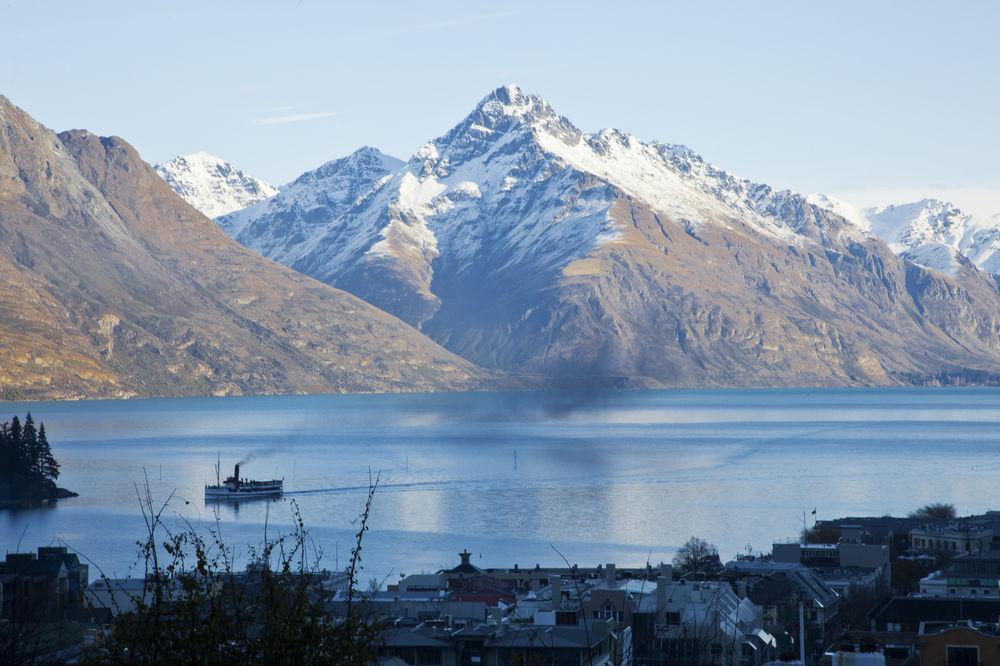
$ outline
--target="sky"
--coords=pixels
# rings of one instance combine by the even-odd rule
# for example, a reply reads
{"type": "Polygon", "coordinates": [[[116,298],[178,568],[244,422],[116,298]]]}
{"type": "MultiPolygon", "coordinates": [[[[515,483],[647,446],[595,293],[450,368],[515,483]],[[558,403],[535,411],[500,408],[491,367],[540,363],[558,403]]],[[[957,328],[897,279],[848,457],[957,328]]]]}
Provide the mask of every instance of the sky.
{"type": "Polygon", "coordinates": [[[803,192],[821,191],[864,206],[936,195],[982,215],[1000,213],[1000,39],[1000,2],[859,2],[510,2],[321,2],[314,0],[161,3],[0,0],[0,92],[52,129],[82,128],[126,138],[152,164],[201,149],[278,185],[366,144],[404,158],[460,121],[491,90],[509,82],[542,96],[585,132],[613,126],[644,138],[687,145],[713,163],[738,175],[803,192]]]}

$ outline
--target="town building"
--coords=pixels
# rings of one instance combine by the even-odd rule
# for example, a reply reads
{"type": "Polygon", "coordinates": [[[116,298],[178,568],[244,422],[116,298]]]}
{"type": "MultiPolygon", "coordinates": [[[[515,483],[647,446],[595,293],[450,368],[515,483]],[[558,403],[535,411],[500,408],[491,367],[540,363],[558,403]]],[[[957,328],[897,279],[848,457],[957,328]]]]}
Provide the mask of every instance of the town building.
{"type": "Polygon", "coordinates": [[[627,650],[627,633],[615,632],[607,622],[586,622],[576,625],[560,626],[525,623],[451,623],[443,621],[417,623],[397,622],[385,632],[380,652],[380,665],[492,666],[505,666],[511,664],[543,663],[558,666],[621,666],[624,662],[621,654],[627,650]]]}
{"type": "Polygon", "coordinates": [[[979,627],[964,623],[940,628],[920,636],[919,657],[921,666],[983,666],[1000,664],[1000,634],[995,624],[979,627]]]}
{"type": "Polygon", "coordinates": [[[920,581],[919,594],[934,597],[951,597],[1000,599],[1000,551],[987,551],[957,556],[943,569],[932,573],[920,581]]]}
{"type": "Polygon", "coordinates": [[[763,610],[748,598],[738,596],[726,581],[673,580],[668,576],[660,576],[656,582],[655,589],[649,591],[640,581],[633,581],[627,587],[636,600],[632,623],[633,662],[639,666],[669,664],[758,665],[773,659],[778,653],[777,640],[762,628],[763,610]]]}
{"type": "Polygon", "coordinates": [[[67,610],[81,607],[83,603],[83,590],[87,584],[89,573],[88,565],[81,563],[77,555],[69,552],[65,547],[42,547],[37,549],[37,553],[8,553],[0,566],[0,615],[3,619],[35,622],[61,620],[67,610]]]}
{"type": "Polygon", "coordinates": [[[910,530],[910,547],[917,552],[979,553],[991,550],[1000,550],[1000,511],[990,511],[984,514],[960,518],[944,523],[934,523],[917,526],[910,530]]]}
{"type": "Polygon", "coordinates": [[[805,544],[797,542],[772,544],[772,561],[780,563],[797,563],[808,567],[817,573],[832,589],[845,598],[858,589],[874,591],[881,587],[889,587],[891,580],[890,545],[862,543],[864,529],[861,525],[845,524],[840,526],[840,538],[836,543],[822,544],[805,544]]]}
{"type": "Polygon", "coordinates": [[[728,563],[720,576],[731,583],[741,596],[745,596],[762,609],[762,628],[775,637],[780,651],[798,653],[803,648],[807,656],[821,654],[837,635],[841,596],[811,568],[799,563],[777,562],[763,558],[744,558],[728,563]]]}
{"type": "Polygon", "coordinates": [[[926,633],[928,627],[948,626],[961,622],[970,622],[984,624],[994,624],[1000,621],[1000,600],[920,597],[916,596],[896,596],[886,600],[874,608],[868,615],[869,627],[872,631],[888,632],[904,632],[914,634],[926,633]]]}

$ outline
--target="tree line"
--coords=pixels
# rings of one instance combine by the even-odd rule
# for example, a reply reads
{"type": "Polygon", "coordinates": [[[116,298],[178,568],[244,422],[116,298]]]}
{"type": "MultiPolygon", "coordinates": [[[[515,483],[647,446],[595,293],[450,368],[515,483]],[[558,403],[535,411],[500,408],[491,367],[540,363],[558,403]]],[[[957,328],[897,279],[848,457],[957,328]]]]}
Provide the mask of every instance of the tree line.
{"type": "Polygon", "coordinates": [[[16,414],[11,421],[0,424],[0,498],[16,499],[50,495],[57,490],[56,481],[60,472],[59,464],[52,453],[43,423],[36,424],[29,411],[22,423],[16,414]]]}

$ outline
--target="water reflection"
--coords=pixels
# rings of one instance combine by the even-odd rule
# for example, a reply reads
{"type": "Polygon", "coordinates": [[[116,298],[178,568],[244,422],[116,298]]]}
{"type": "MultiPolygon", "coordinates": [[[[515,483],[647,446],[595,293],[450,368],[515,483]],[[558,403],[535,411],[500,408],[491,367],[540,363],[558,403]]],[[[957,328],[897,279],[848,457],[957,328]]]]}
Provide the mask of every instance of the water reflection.
{"type": "Polygon", "coordinates": [[[227,539],[246,544],[260,539],[266,520],[272,530],[291,529],[293,501],[330,563],[347,556],[371,473],[382,473],[365,551],[368,572],[431,570],[446,565],[466,546],[488,565],[555,563],[553,545],[577,563],[613,561],[632,565],[669,558],[673,548],[695,534],[718,544],[724,556],[797,534],[803,513],[817,506],[820,516],[902,513],[929,501],[951,501],[967,512],[993,509],[1000,393],[992,389],[836,391],[683,391],[274,397],[0,405],[3,412],[31,412],[45,423],[65,474],[59,481],[82,494],[51,509],[0,511],[0,548],[12,551],[23,533],[25,545],[37,546],[61,539],[118,572],[128,567],[143,529],[136,491],[147,482],[158,500],[173,494],[171,521],[220,528],[227,539]],[[285,479],[285,499],[205,505],[204,484],[216,480],[214,467],[220,454],[226,465],[252,455],[245,476],[285,479]]]}

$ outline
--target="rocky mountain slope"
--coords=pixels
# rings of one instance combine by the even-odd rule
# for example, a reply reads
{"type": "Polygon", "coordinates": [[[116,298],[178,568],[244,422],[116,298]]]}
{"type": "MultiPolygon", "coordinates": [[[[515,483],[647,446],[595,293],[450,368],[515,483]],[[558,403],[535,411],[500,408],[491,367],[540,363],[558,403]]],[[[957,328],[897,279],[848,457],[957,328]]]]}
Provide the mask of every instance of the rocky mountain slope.
{"type": "Polygon", "coordinates": [[[181,197],[206,216],[214,218],[244,208],[278,193],[278,189],[263,181],[252,176],[221,159],[204,152],[179,156],[167,162],[156,165],[154,169],[181,197]]]}
{"type": "Polygon", "coordinates": [[[224,228],[242,243],[307,274],[347,290],[421,328],[451,350],[484,366],[544,376],[549,383],[573,385],[820,385],[960,381],[990,373],[1000,360],[1000,305],[994,280],[963,261],[947,276],[904,260],[858,225],[803,196],[739,178],[713,166],[683,146],[646,142],[614,129],[584,135],[541,99],[509,86],[495,90],[448,133],[424,146],[400,169],[382,156],[366,153],[368,169],[357,168],[358,155],[325,166],[338,176],[329,190],[320,174],[305,174],[296,192],[285,191],[247,210],[219,219],[224,228]]]}
{"type": "Polygon", "coordinates": [[[914,263],[955,276],[966,259],[985,271],[994,274],[1000,273],[1000,219],[979,218],[966,213],[954,205],[934,199],[926,199],[910,203],[858,209],[824,195],[814,195],[812,200],[819,205],[844,215],[886,242],[891,249],[914,263]]]}
{"type": "Polygon", "coordinates": [[[237,238],[252,238],[254,248],[277,261],[289,262],[306,251],[306,245],[319,234],[329,229],[329,222],[347,211],[377,186],[383,185],[388,177],[404,165],[401,160],[388,156],[373,148],[363,147],[347,157],[329,162],[315,170],[307,172],[285,187],[280,195],[219,218],[218,223],[229,234],[237,238]]]}
{"type": "Polygon", "coordinates": [[[76,130],[56,135],[0,96],[0,396],[11,398],[48,398],[296,392],[460,389],[483,385],[487,374],[443,349],[402,322],[350,295],[266,260],[229,239],[215,224],[179,198],[124,140],[76,130]]]}

